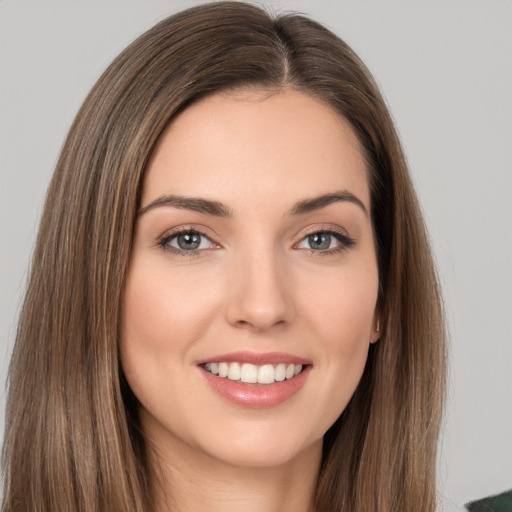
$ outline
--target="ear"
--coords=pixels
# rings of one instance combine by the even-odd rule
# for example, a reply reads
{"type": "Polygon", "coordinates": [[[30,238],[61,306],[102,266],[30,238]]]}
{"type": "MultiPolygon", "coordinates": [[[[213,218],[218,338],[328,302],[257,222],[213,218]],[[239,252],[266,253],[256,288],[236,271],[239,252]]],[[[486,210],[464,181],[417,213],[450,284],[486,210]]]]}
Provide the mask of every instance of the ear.
{"type": "Polygon", "coordinates": [[[374,315],[373,322],[373,324],[370,337],[370,344],[372,344],[378,341],[380,337],[381,324],[380,321],[380,315],[378,311],[376,311],[374,315]]]}

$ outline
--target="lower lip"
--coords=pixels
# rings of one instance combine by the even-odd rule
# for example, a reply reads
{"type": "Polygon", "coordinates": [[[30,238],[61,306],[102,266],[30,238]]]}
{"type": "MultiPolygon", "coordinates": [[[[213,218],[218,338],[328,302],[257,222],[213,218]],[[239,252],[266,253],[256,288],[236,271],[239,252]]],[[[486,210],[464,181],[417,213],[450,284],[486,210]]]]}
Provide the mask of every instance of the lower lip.
{"type": "Polygon", "coordinates": [[[274,407],[286,401],[294,396],[302,388],[308,377],[311,366],[307,366],[302,372],[293,378],[271,384],[255,384],[243,383],[240,381],[234,381],[214,375],[200,367],[201,372],[208,383],[221,397],[238,406],[258,409],[274,407]]]}

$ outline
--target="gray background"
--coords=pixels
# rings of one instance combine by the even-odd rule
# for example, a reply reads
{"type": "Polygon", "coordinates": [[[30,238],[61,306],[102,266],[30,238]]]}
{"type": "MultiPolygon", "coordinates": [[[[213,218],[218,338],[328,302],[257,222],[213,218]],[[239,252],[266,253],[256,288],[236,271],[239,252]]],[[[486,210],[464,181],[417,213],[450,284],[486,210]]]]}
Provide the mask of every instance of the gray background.
{"type": "MultiPolygon", "coordinates": [[[[466,501],[512,487],[512,341],[512,147],[512,1],[481,0],[379,1],[323,1],[277,0],[262,3],[276,10],[299,10],[326,24],[354,47],[376,76],[387,99],[401,135],[426,216],[439,266],[451,335],[450,357],[451,361],[450,385],[440,464],[440,491],[459,507],[466,501]]],[[[0,377],[5,379],[21,299],[45,191],[61,145],[74,114],[97,77],[116,54],[138,34],[169,13],[201,2],[185,1],[4,0],[0,5],[0,377]]],[[[2,391],[0,407],[6,395],[2,391]]]]}

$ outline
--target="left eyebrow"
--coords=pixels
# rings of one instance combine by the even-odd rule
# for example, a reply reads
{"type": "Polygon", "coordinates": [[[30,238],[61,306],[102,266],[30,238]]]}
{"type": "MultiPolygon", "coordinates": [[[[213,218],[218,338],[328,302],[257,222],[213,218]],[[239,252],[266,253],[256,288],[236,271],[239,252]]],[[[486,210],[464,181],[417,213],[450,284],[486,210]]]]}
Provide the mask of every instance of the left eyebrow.
{"type": "Polygon", "coordinates": [[[363,202],[356,196],[347,190],[342,190],[335,192],[308,199],[302,200],[296,203],[289,212],[289,215],[296,215],[308,213],[320,209],[337,202],[349,202],[354,204],[361,208],[367,216],[368,212],[363,202]]]}
{"type": "Polygon", "coordinates": [[[220,202],[196,197],[190,197],[174,195],[164,195],[159,197],[146,206],[142,208],[138,211],[137,215],[140,216],[149,211],[159,207],[170,207],[189,210],[209,215],[221,217],[229,217],[233,215],[233,213],[227,206],[220,202]]]}

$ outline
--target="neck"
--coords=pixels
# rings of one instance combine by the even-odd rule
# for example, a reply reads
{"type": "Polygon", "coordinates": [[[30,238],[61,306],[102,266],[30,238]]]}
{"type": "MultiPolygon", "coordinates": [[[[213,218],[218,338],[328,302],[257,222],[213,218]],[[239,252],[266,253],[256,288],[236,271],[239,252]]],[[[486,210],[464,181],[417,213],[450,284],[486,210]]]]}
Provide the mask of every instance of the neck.
{"type": "Polygon", "coordinates": [[[315,487],[321,460],[321,441],[311,446],[292,460],[278,466],[264,467],[251,467],[227,464],[205,454],[178,449],[174,446],[172,456],[167,457],[161,451],[158,456],[154,452],[149,461],[154,469],[158,467],[155,488],[158,512],[189,512],[206,509],[210,512],[284,512],[314,512],[313,502],[315,487]]]}

